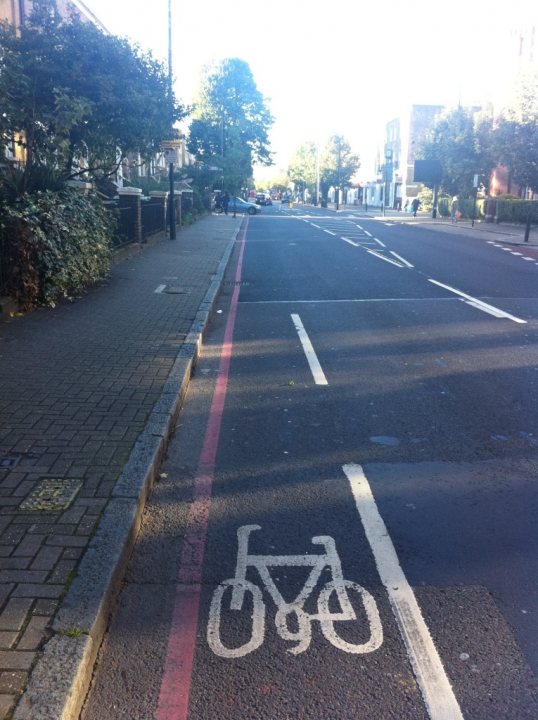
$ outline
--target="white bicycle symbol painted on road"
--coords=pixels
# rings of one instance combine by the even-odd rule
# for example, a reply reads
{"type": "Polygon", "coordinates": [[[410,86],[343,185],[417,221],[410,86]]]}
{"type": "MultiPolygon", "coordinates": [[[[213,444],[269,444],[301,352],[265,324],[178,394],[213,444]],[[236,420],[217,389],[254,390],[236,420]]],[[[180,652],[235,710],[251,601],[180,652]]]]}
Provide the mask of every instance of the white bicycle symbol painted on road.
{"type": "Polygon", "coordinates": [[[247,567],[255,568],[258,572],[264,587],[273,600],[277,608],[275,622],[278,635],[284,640],[297,643],[288,652],[297,655],[308,649],[312,636],[312,622],[318,621],[324,636],[332,645],[347,653],[364,654],[377,650],[383,642],[383,631],[376,603],[372,595],[357,583],[344,579],[340,559],[337,553],[334,539],[329,536],[312,536],[312,544],[324,546],[324,554],[302,555],[257,555],[248,553],[249,536],[254,531],[262,529],[260,525],[247,525],[237,528],[238,550],[235,577],[222,581],[215,591],[211,602],[207,632],[208,644],[215,654],[224,658],[236,658],[244,656],[259,648],[264,641],[266,608],[261,588],[246,579],[247,567]],[[242,610],[246,592],[252,594],[252,626],[250,639],[241,646],[234,648],[226,647],[221,640],[221,618],[224,607],[224,597],[227,589],[231,589],[230,611],[242,610]],[[342,621],[352,621],[358,619],[348,596],[351,590],[359,594],[371,634],[366,642],[355,644],[343,639],[336,632],[335,623],[342,621]],[[300,567],[311,568],[307,580],[295,599],[291,602],[286,601],[276,586],[269,568],[300,567]],[[305,611],[304,605],[314,590],[322,573],[328,567],[333,577],[321,587],[317,603],[317,612],[311,613],[305,611]],[[338,600],[339,610],[335,612],[329,609],[333,596],[338,600]],[[294,618],[295,630],[290,628],[289,619],[294,618]]]}

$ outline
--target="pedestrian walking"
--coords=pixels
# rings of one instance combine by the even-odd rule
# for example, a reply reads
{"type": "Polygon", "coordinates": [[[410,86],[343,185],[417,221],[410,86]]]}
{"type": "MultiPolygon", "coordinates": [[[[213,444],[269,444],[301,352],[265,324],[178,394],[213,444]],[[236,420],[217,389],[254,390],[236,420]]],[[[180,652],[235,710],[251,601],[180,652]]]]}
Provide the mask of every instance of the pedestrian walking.
{"type": "Polygon", "coordinates": [[[459,201],[458,196],[454,196],[452,200],[451,207],[451,223],[456,224],[458,220],[461,216],[459,209],[459,201]]]}
{"type": "Polygon", "coordinates": [[[223,210],[226,215],[228,215],[228,209],[230,198],[228,193],[224,192],[221,196],[221,205],[223,210]]]}
{"type": "Polygon", "coordinates": [[[414,198],[411,204],[412,212],[413,212],[413,216],[416,217],[420,204],[420,200],[418,198],[414,198]]]}

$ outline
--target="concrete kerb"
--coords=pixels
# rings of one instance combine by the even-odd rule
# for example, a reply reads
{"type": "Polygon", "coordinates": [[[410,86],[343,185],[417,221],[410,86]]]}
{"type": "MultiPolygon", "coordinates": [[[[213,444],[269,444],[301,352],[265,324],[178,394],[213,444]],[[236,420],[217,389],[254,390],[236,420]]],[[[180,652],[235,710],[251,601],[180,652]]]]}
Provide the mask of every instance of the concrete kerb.
{"type": "Polygon", "coordinates": [[[13,714],[13,720],[77,720],[87,693],[98,651],[104,636],[114,601],[116,597],[139,530],[143,510],[187,390],[191,375],[197,360],[213,306],[222,285],[224,275],[241,227],[227,245],[224,254],[166,382],[163,391],[134,447],[103,514],[95,535],[81,561],[76,577],[70,587],[53,622],[54,635],[46,644],[32,672],[27,686],[13,714]]]}

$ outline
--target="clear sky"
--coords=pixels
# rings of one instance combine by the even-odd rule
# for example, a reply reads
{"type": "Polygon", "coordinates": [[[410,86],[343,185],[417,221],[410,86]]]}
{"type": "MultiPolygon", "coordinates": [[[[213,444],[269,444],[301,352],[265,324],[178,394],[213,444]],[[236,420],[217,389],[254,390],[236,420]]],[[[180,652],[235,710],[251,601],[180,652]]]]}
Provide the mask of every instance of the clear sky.
{"type": "MultiPolygon", "coordinates": [[[[506,80],[508,68],[508,31],[534,24],[538,31],[538,0],[491,0],[485,3],[462,0],[448,2],[409,0],[340,0],[332,6],[318,0],[259,1],[247,0],[187,2],[173,0],[173,65],[177,94],[186,104],[192,101],[204,64],[227,57],[240,57],[249,63],[259,90],[265,95],[276,121],[271,135],[276,167],[285,167],[290,155],[301,143],[310,140],[323,142],[333,133],[343,134],[362,158],[364,168],[370,170],[385,125],[405,103],[476,104],[492,98],[506,80]]],[[[166,62],[168,49],[168,0],[83,0],[113,34],[125,35],[166,62]]]]}

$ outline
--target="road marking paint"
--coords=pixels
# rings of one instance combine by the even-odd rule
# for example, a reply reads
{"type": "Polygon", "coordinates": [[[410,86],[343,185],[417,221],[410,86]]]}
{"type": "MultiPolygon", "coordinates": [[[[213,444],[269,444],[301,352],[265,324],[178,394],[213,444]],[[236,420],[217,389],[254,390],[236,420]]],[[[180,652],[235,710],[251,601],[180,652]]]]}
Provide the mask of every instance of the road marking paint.
{"type": "Polygon", "coordinates": [[[374,237],[371,235],[373,234],[368,231],[364,229],[359,226],[356,226],[360,228],[359,229],[363,230],[364,233],[369,237],[374,237]]]}
{"type": "Polygon", "coordinates": [[[310,225],[318,229],[320,229],[322,228],[318,225],[314,223],[310,222],[310,225]]]}
{"type": "Polygon", "coordinates": [[[395,549],[383,520],[379,512],[368,481],[361,466],[357,464],[349,464],[342,467],[349,481],[356,506],[373,553],[379,575],[387,591],[393,613],[396,619],[414,673],[422,693],[430,720],[463,720],[463,715],[456,699],[440,658],[413,592],[401,568],[395,549]]]}
{"type": "Polygon", "coordinates": [[[377,238],[373,237],[373,240],[377,243],[382,247],[384,248],[387,246],[384,243],[377,238]]]}
{"type": "Polygon", "coordinates": [[[373,255],[378,258],[381,259],[398,267],[402,269],[403,265],[391,259],[380,254],[376,251],[366,248],[366,250],[369,254],[373,255]]]}
{"type": "Polygon", "coordinates": [[[193,501],[189,508],[186,534],[183,541],[180,564],[176,587],[176,594],[157,708],[155,714],[155,720],[187,720],[189,699],[196,642],[196,633],[202,587],[202,571],[217,450],[227,390],[233,343],[233,336],[238,304],[243,260],[249,219],[247,217],[242,229],[242,237],[235,277],[235,286],[232,296],[222,347],[218,373],[194,484],[193,501]]]}
{"type": "Polygon", "coordinates": [[[324,228],[324,232],[325,232],[333,236],[334,236],[336,235],[337,234],[329,230],[325,229],[324,228]]]}
{"type": "Polygon", "coordinates": [[[428,277],[428,281],[453,293],[465,299],[466,303],[476,308],[496,317],[500,318],[509,319],[517,323],[526,324],[526,321],[510,314],[500,309],[486,303],[478,299],[452,287],[439,282],[428,277]]]}
{"type": "Polygon", "coordinates": [[[154,293],[158,294],[162,294],[166,287],[166,284],[160,284],[154,291],[154,293]]]}
{"type": "Polygon", "coordinates": [[[502,250],[506,252],[511,252],[510,248],[502,247],[501,248],[502,250]]]}
{"type": "Polygon", "coordinates": [[[350,244],[356,247],[360,247],[360,245],[354,241],[349,238],[345,237],[342,236],[341,239],[350,244]]]}
{"type": "Polygon", "coordinates": [[[293,321],[304,351],[316,384],[319,385],[328,385],[328,383],[307,333],[298,314],[291,314],[292,321],[293,321]]]}
{"type": "Polygon", "coordinates": [[[526,261],[534,261],[535,259],[535,258],[524,256],[521,258],[526,261]]]}
{"type": "Polygon", "coordinates": [[[511,254],[517,256],[522,256],[522,253],[514,251],[511,251],[511,254]]]}
{"type": "Polygon", "coordinates": [[[395,252],[391,250],[390,253],[403,263],[406,267],[411,268],[415,267],[409,262],[401,256],[399,255],[395,252]]]}
{"type": "Polygon", "coordinates": [[[287,652],[297,655],[309,649],[312,637],[312,624],[319,621],[321,631],[327,640],[338,649],[351,654],[364,654],[376,651],[383,644],[383,630],[375,599],[365,588],[344,578],[340,558],[337,552],[334,538],[325,535],[312,537],[312,545],[324,547],[325,553],[313,552],[302,555],[271,555],[250,553],[248,547],[250,534],[261,529],[259,524],[241,526],[237,530],[238,549],[235,576],[222,581],[214,592],[209,614],[206,638],[209,646],[216,655],[225,658],[243,657],[259,648],[265,640],[266,595],[271,597],[277,608],[275,619],[277,633],[282,639],[297,643],[292,647],[287,647],[287,652]],[[220,636],[221,619],[224,593],[231,588],[230,610],[242,610],[246,593],[252,595],[251,636],[244,645],[232,648],[224,645],[220,636]],[[338,635],[334,624],[343,621],[349,622],[358,619],[349,597],[349,590],[354,590],[360,595],[370,632],[368,641],[357,644],[348,642],[338,635]],[[293,600],[284,598],[270,568],[298,567],[309,568],[305,584],[293,600]],[[316,612],[307,611],[304,607],[317,586],[321,576],[327,574],[329,569],[331,577],[320,590],[316,612]],[[249,569],[257,569],[265,595],[259,581],[255,584],[246,578],[249,569]],[[291,614],[297,618],[298,626],[296,631],[290,632],[288,618],[291,614]],[[330,600],[333,593],[338,600],[339,608],[329,608],[330,600]]]}

